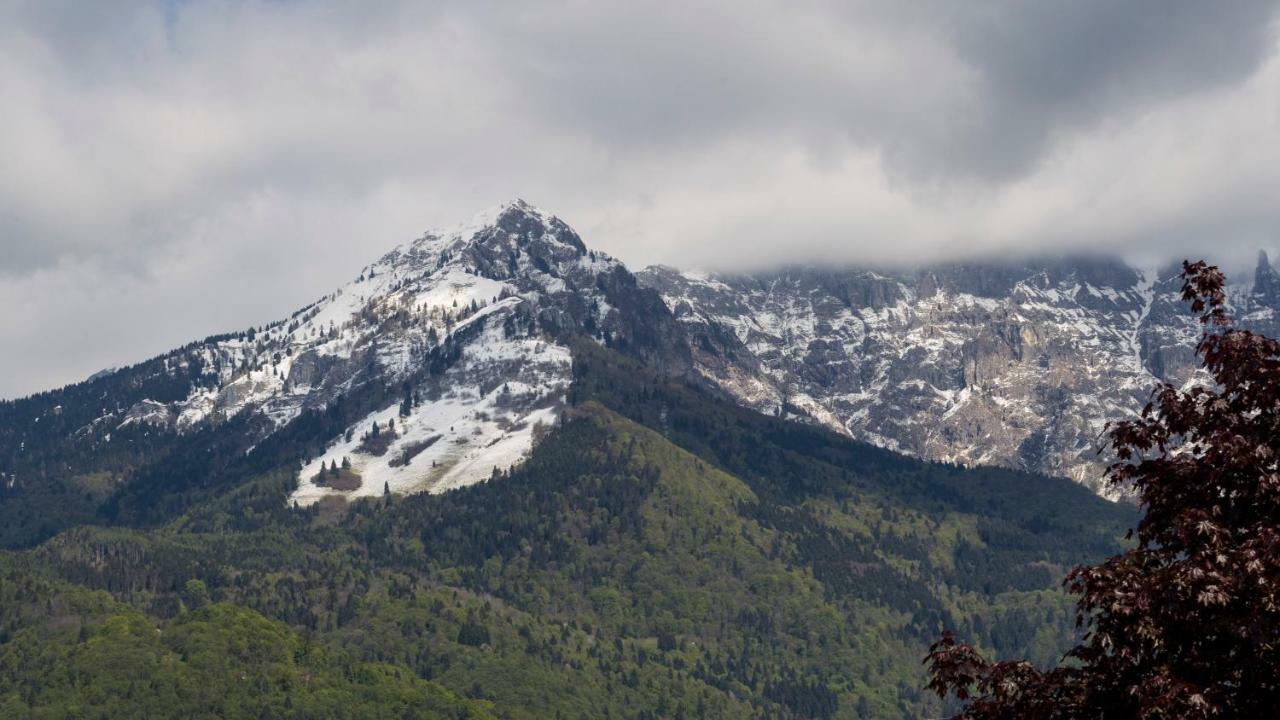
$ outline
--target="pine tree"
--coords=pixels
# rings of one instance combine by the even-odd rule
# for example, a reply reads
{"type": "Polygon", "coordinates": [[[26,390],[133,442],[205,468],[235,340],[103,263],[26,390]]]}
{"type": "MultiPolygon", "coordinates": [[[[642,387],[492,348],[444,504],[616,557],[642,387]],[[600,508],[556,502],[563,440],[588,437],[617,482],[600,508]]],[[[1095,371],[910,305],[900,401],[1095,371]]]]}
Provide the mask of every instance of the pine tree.
{"type": "Polygon", "coordinates": [[[399,413],[401,417],[406,417],[410,415],[413,407],[417,404],[414,399],[415,395],[410,384],[405,382],[404,389],[404,398],[401,403],[399,413]]]}

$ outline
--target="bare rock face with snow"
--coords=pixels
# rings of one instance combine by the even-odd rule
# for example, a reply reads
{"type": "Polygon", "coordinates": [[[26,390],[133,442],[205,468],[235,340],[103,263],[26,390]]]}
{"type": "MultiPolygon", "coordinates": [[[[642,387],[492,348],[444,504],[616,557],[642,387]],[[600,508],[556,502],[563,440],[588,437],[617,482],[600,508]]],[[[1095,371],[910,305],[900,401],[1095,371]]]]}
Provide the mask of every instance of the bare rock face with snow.
{"type": "MultiPolygon", "coordinates": [[[[1074,259],[1024,264],[960,263],[901,273],[796,269],[752,275],[709,275],[656,267],[639,272],[641,283],[657,289],[687,329],[698,374],[756,410],[807,419],[853,437],[924,458],[964,464],[996,464],[1069,477],[1106,494],[1102,475],[1109,458],[1100,452],[1106,422],[1140,411],[1158,380],[1184,384],[1196,376],[1194,346],[1200,330],[1180,298],[1178,268],[1142,273],[1110,259],[1074,259]]],[[[1263,255],[1252,288],[1235,287],[1231,299],[1246,326],[1273,333],[1280,296],[1280,278],[1263,255]]]]}

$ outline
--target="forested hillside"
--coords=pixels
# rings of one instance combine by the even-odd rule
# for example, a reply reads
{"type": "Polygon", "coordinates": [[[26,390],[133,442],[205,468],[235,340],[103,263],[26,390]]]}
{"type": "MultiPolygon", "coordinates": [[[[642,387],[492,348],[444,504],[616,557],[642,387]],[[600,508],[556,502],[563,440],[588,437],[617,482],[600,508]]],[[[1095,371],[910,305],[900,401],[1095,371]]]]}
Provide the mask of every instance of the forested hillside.
{"type": "Polygon", "coordinates": [[[13,717],[193,717],[196,707],[217,717],[916,718],[943,709],[924,690],[923,651],[945,625],[998,655],[1023,654],[1048,663],[1072,639],[1071,604],[1056,586],[1066,567],[1115,552],[1133,513],[1067,481],[1000,469],[965,469],[913,460],[818,429],[762,416],[647,369],[635,361],[586,340],[575,346],[571,402],[525,463],[482,484],[447,492],[291,507],[297,459],[231,484],[156,526],[79,526],[28,550],[4,555],[0,609],[0,708],[13,717]]]}

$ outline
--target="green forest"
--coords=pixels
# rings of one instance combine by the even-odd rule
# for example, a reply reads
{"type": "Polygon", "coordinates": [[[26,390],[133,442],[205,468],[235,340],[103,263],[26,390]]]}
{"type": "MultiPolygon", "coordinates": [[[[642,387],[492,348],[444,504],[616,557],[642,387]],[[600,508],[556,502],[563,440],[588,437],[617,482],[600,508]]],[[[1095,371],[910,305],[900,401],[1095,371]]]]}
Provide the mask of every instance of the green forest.
{"type": "Polygon", "coordinates": [[[575,348],[574,384],[559,421],[518,468],[462,490],[297,508],[286,502],[304,450],[351,415],[401,392],[400,388],[371,389],[324,416],[304,417],[264,451],[206,444],[180,452],[156,437],[104,456],[119,467],[142,466],[137,457],[167,458],[170,475],[150,481],[142,471],[129,494],[80,492],[76,503],[47,502],[18,534],[10,516],[9,549],[0,554],[0,716],[40,718],[897,718],[934,716],[949,709],[927,690],[923,655],[944,627],[995,657],[1024,656],[1052,665],[1075,638],[1074,605],[1059,583],[1068,568],[1116,553],[1136,516],[1134,508],[1102,500],[1069,481],[996,468],[969,469],[917,461],[812,427],[755,414],[586,340],[575,348]]]}

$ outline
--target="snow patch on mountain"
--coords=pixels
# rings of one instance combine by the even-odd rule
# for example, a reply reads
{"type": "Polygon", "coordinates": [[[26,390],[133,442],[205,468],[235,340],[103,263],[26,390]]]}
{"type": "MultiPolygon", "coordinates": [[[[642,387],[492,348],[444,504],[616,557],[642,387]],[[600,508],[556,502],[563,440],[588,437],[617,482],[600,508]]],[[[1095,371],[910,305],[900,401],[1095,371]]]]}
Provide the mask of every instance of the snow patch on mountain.
{"type": "Polygon", "coordinates": [[[305,507],[326,496],[367,497],[384,493],[440,492],[488,479],[496,470],[507,471],[530,451],[539,428],[553,425],[571,380],[571,357],[568,349],[539,339],[510,339],[491,327],[474,343],[467,346],[460,361],[450,368],[424,401],[404,414],[397,403],[363,418],[321,454],[304,465],[293,500],[305,507]],[[334,488],[322,468],[341,468],[347,466],[359,484],[353,488],[334,488]],[[375,422],[386,445],[368,441],[375,422]]]}

